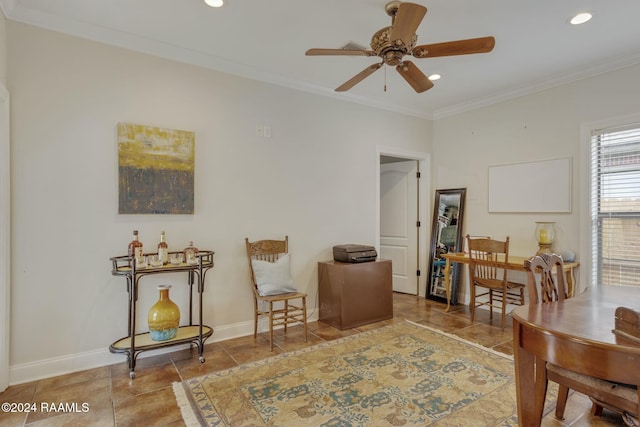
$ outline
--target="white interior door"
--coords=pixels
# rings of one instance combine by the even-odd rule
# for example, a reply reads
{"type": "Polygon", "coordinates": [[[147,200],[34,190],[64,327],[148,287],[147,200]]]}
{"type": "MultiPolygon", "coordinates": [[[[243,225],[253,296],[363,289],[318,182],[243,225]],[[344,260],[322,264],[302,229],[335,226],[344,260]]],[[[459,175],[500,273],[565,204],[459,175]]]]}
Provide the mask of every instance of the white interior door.
{"type": "Polygon", "coordinates": [[[380,258],[392,260],[393,291],[416,295],[418,290],[417,274],[418,266],[418,231],[417,227],[418,215],[418,201],[417,160],[412,160],[380,165],[380,258]]]}

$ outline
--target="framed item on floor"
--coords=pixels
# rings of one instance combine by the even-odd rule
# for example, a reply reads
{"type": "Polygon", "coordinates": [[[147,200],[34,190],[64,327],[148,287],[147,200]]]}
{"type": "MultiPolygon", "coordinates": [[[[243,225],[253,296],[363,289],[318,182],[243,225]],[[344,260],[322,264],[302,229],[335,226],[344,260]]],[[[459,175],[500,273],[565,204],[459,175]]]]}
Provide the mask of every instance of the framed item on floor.
{"type": "MultiPolygon", "coordinates": [[[[429,263],[429,274],[427,278],[427,298],[447,303],[445,284],[445,259],[441,256],[449,252],[462,252],[463,234],[462,226],[463,222],[466,188],[436,190],[433,216],[429,263]]],[[[460,266],[455,263],[451,270],[451,304],[455,305],[457,301],[457,289],[460,266]]]]}

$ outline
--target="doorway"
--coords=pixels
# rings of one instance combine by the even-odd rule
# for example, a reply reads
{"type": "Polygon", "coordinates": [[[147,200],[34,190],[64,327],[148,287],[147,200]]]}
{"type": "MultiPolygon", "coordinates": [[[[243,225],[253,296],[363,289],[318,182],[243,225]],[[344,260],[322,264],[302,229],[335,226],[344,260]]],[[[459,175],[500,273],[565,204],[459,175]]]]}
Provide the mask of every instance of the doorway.
{"type": "Polygon", "coordinates": [[[393,291],[420,296],[423,285],[420,277],[422,272],[426,271],[426,226],[427,198],[419,195],[428,187],[427,170],[427,154],[387,148],[378,150],[377,179],[377,201],[378,225],[376,245],[380,259],[392,259],[393,291]]]}

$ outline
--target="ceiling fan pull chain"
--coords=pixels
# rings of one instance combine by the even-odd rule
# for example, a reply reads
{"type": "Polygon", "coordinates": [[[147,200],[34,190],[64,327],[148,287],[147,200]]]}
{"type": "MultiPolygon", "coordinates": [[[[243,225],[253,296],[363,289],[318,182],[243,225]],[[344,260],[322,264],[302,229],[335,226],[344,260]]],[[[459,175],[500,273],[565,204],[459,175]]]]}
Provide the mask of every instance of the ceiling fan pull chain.
{"type": "Polygon", "coordinates": [[[387,90],[387,68],[385,63],[384,72],[384,92],[388,91],[387,90]]]}

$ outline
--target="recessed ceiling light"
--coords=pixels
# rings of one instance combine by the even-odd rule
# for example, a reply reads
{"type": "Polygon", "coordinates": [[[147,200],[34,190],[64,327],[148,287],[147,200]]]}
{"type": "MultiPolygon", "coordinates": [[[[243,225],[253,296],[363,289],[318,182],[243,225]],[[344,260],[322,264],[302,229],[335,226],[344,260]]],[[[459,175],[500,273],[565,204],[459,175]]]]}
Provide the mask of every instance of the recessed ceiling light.
{"type": "Polygon", "coordinates": [[[583,12],[574,16],[570,21],[571,24],[575,25],[579,25],[587,22],[592,18],[592,14],[588,12],[583,12]]]}
{"type": "Polygon", "coordinates": [[[438,80],[442,77],[441,76],[440,74],[433,74],[429,76],[428,75],[428,79],[432,81],[438,80]]]}
{"type": "Polygon", "coordinates": [[[223,6],[224,3],[223,0],[204,0],[206,4],[212,7],[219,7],[223,6]]]}

